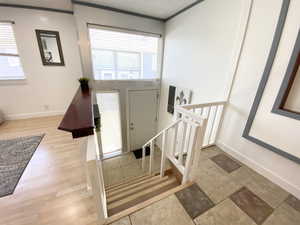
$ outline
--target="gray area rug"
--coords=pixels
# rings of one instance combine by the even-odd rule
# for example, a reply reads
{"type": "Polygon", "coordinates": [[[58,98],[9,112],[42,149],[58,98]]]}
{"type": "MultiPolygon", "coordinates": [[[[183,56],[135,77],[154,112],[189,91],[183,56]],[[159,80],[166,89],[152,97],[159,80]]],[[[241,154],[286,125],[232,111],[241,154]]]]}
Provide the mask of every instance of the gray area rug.
{"type": "Polygon", "coordinates": [[[8,195],[13,194],[14,191],[27,165],[31,159],[34,153],[41,141],[44,135],[35,136],[25,137],[7,140],[0,140],[0,197],[8,195]]]}

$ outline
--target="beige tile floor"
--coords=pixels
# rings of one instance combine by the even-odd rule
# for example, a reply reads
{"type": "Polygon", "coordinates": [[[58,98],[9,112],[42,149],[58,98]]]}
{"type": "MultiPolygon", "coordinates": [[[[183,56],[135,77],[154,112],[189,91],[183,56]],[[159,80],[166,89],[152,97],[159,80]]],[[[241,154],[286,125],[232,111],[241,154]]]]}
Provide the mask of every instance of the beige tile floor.
{"type": "Polygon", "coordinates": [[[297,198],[293,207],[288,203],[287,198],[291,195],[287,192],[278,186],[239,162],[241,167],[230,173],[227,172],[211,160],[212,157],[224,152],[216,147],[211,147],[202,152],[200,162],[198,166],[198,175],[196,183],[206,194],[213,202],[216,205],[194,219],[191,218],[175,195],[172,195],[124,218],[119,221],[112,223],[112,225],[190,225],[253,225],[257,224],[254,219],[249,216],[246,211],[239,207],[230,197],[232,194],[245,187],[272,208],[272,213],[260,224],[265,225],[300,225],[300,202],[297,198]]]}

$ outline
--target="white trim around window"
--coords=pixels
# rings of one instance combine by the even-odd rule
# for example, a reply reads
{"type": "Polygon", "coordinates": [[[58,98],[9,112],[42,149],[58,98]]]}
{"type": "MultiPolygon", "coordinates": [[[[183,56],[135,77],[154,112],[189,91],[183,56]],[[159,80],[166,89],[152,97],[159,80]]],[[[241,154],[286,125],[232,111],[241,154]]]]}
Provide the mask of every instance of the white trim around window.
{"type": "Polygon", "coordinates": [[[10,80],[23,80],[26,78],[24,74],[23,68],[21,62],[20,55],[19,55],[16,41],[15,37],[14,26],[15,23],[11,21],[0,21],[0,75],[0,79],[1,81],[10,80]]]}
{"type": "MultiPolygon", "coordinates": [[[[96,81],[127,81],[159,81],[161,78],[163,43],[163,38],[161,34],[129,29],[102,25],[90,24],[88,22],[87,27],[88,35],[90,50],[89,48],[91,59],[91,70],[93,73],[93,79],[96,81]],[[140,63],[139,68],[139,75],[132,74],[127,78],[123,78],[123,70],[122,73],[122,78],[117,75],[118,71],[114,70],[114,76],[110,79],[98,79],[103,76],[100,70],[96,72],[95,68],[101,69],[99,60],[95,60],[93,53],[97,49],[108,50],[116,52],[136,52],[140,55],[139,59],[140,63]],[[95,45],[95,39],[92,38],[90,31],[91,29],[96,30],[120,33],[139,36],[144,36],[146,40],[147,37],[157,39],[157,45],[156,50],[150,49],[150,51],[146,49],[142,50],[136,49],[136,47],[131,48],[127,46],[127,42],[124,44],[120,45],[115,48],[112,44],[105,44],[111,39],[102,38],[98,35],[97,39],[103,39],[104,45],[95,45]],[[151,54],[155,55],[155,62],[150,62],[154,59],[151,54]],[[157,66],[153,69],[153,65],[157,66]],[[147,58],[143,57],[147,56],[147,58]],[[147,67],[143,66],[147,65],[147,67]]],[[[112,40],[117,40],[116,37],[112,37],[112,40]]],[[[105,59],[106,62],[109,59],[105,59]]],[[[133,61],[130,63],[134,63],[133,61]]],[[[132,45],[134,44],[130,43],[132,45]]]]}

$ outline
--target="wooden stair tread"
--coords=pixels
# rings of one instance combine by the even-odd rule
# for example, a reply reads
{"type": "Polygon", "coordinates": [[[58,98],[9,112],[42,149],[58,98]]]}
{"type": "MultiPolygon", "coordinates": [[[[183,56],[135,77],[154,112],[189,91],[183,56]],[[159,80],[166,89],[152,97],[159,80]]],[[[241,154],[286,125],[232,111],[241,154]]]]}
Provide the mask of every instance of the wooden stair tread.
{"type": "Polygon", "coordinates": [[[115,193],[109,194],[107,196],[107,202],[108,204],[118,200],[119,199],[124,198],[127,196],[132,195],[135,193],[140,192],[146,189],[148,189],[157,185],[169,179],[168,175],[162,178],[161,178],[158,176],[147,180],[145,180],[141,183],[137,183],[135,184],[122,189],[114,192],[115,193]]]}
{"type": "MultiPolygon", "coordinates": [[[[149,174],[136,177],[130,178],[121,182],[120,183],[108,186],[105,186],[106,193],[108,194],[109,192],[117,190],[127,186],[128,185],[134,185],[132,184],[137,183],[146,180],[150,178],[153,178],[160,174],[161,173],[157,172],[150,175],[149,174]]],[[[172,174],[172,169],[167,169],[165,173],[169,175],[172,174]]]]}
{"type": "Polygon", "coordinates": [[[142,176],[141,176],[130,178],[126,180],[124,180],[121,182],[120,183],[108,186],[105,186],[105,190],[108,192],[113,190],[118,189],[122,187],[127,185],[128,184],[133,184],[134,182],[138,182],[149,178],[150,177],[155,177],[152,175],[144,175],[142,176]]]}
{"type": "Polygon", "coordinates": [[[108,215],[110,216],[120,212],[152,198],[180,185],[178,183],[176,179],[177,178],[171,177],[173,178],[168,179],[160,184],[155,186],[150,189],[144,191],[125,198],[123,199],[108,205],[108,215]]]}
{"type": "Polygon", "coordinates": [[[166,185],[170,183],[176,182],[177,184],[177,180],[174,179],[176,178],[172,178],[170,179],[164,180],[164,181],[157,185],[151,188],[143,190],[143,191],[135,193],[135,194],[129,196],[122,199],[117,202],[116,202],[109,204],[108,205],[108,209],[113,208],[117,206],[132,200],[133,199],[138,198],[143,195],[156,190],[161,188],[166,185]]]}
{"type": "Polygon", "coordinates": [[[140,181],[136,182],[129,183],[125,185],[115,189],[107,191],[106,192],[107,197],[113,196],[118,194],[122,192],[125,192],[129,190],[148,183],[153,182],[156,180],[160,179],[160,177],[158,176],[154,176],[152,177],[147,178],[149,179],[144,179],[140,181]]]}

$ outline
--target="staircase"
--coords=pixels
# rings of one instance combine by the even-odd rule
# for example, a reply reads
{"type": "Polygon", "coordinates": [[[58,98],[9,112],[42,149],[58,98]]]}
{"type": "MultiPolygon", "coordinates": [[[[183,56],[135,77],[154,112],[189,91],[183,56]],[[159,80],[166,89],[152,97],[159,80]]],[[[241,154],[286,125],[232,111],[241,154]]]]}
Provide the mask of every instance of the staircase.
{"type": "Polygon", "coordinates": [[[111,216],[145,201],[163,193],[176,187],[180,185],[180,183],[173,174],[171,169],[165,172],[166,175],[162,178],[158,175],[148,175],[135,178],[123,183],[106,188],[107,206],[108,212],[108,216],[111,216]]]}
{"type": "Polygon", "coordinates": [[[88,143],[87,147],[92,146],[96,153],[96,159],[90,170],[90,181],[93,191],[97,208],[99,224],[109,224],[119,219],[156,202],[187,187],[192,184],[196,177],[200,158],[201,149],[215,144],[217,137],[220,123],[225,105],[225,102],[212,102],[210,103],[187,105],[175,107],[174,120],[172,124],[161,131],[147,142],[143,147],[141,163],[137,169],[142,171],[145,175],[141,175],[127,180],[122,180],[121,183],[108,186],[104,185],[102,162],[98,149],[102,147],[98,143],[97,135],[89,139],[92,144],[88,143]],[[161,157],[155,157],[158,148],[161,153],[161,157]],[[150,148],[150,155],[146,157],[146,149],[150,148]]]}

